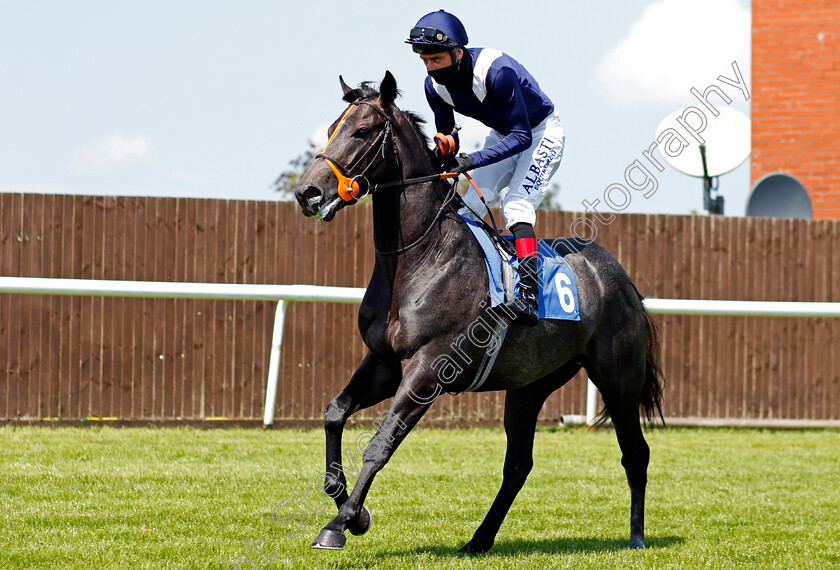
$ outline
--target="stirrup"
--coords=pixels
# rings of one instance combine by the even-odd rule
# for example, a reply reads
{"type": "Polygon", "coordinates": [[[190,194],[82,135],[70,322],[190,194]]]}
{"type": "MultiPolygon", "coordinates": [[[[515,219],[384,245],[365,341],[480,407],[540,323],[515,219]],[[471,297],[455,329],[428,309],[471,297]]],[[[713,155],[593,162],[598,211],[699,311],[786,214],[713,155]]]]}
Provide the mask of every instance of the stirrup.
{"type": "Polygon", "coordinates": [[[507,305],[516,316],[514,321],[519,324],[536,325],[539,320],[539,310],[538,303],[531,303],[525,296],[521,294],[515,298],[507,305]]]}

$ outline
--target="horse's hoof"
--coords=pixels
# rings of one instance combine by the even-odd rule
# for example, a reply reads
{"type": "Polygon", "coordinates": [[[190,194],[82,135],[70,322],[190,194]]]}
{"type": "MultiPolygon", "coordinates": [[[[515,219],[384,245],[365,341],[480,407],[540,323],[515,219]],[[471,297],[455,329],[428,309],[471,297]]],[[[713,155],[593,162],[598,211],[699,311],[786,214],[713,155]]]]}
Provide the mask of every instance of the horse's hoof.
{"type": "Polygon", "coordinates": [[[357,521],[348,527],[348,530],[354,535],[361,535],[367,532],[370,527],[372,518],[371,513],[367,506],[363,506],[362,510],[357,521]]]}
{"type": "Polygon", "coordinates": [[[644,549],[645,545],[643,539],[635,538],[631,539],[629,545],[628,544],[628,549],[644,549]]]}
{"type": "Polygon", "coordinates": [[[474,554],[482,554],[488,552],[492,546],[492,543],[488,544],[482,544],[475,541],[471,540],[458,551],[459,554],[463,554],[467,555],[474,554]]]}
{"type": "Polygon", "coordinates": [[[338,550],[342,549],[346,541],[346,538],[343,532],[326,529],[323,528],[312,544],[312,548],[334,550],[338,550]]]}

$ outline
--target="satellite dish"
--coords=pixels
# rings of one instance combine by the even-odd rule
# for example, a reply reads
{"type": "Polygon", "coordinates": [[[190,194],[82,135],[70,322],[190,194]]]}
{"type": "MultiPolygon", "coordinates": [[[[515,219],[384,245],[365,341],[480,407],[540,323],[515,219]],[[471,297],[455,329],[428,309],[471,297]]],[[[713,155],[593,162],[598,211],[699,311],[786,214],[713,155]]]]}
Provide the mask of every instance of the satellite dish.
{"type": "MultiPolygon", "coordinates": [[[[739,166],[749,157],[751,150],[751,140],[750,119],[744,113],[727,107],[716,107],[720,114],[716,117],[709,111],[694,107],[688,107],[669,114],[659,125],[656,130],[657,140],[669,129],[675,130],[688,144],[675,156],[671,156],[660,148],[660,152],[668,163],[679,171],[694,177],[704,177],[704,172],[699,147],[701,143],[694,136],[689,129],[697,129],[701,124],[696,112],[690,110],[702,111],[707,121],[705,128],[696,135],[705,141],[705,147],[708,176],[717,177],[733,170],[739,166]]],[[[671,148],[677,148],[675,143],[671,148]]]]}
{"type": "Polygon", "coordinates": [[[810,198],[805,188],[795,177],[782,173],[774,173],[762,177],[753,188],[746,209],[746,215],[753,217],[769,217],[807,219],[812,219],[812,210],[810,198]]]}
{"type": "Polygon", "coordinates": [[[687,175],[704,178],[704,206],[711,213],[723,214],[723,196],[711,197],[711,190],[718,190],[715,178],[736,169],[749,157],[751,150],[751,136],[750,119],[744,113],[727,107],[715,107],[719,114],[715,117],[709,109],[690,106],[671,113],[662,120],[656,130],[656,140],[659,146],[660,153],[671,166],[687,175]]]}

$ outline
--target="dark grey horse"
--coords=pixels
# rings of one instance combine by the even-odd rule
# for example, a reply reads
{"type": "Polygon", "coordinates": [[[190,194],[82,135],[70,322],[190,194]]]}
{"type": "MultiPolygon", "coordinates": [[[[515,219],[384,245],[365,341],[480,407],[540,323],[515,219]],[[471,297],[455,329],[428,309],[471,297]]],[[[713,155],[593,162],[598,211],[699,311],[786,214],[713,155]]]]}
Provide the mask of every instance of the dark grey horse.
{"type": "MultiPolygon", "coordinates": [[[[377,92],[366,83],[354,90],[341,81],[349,107],[330,129],[330,141],[300,181],[294,192],[304,214],[327,221],[366,190],[373,193],[375,268],[359,311],[359,330],[369,351],[348,384],[325,408],[327,478],[324,491],[335,499],[339,514],[319,532],[312,547],[338,549],[346,543],[345,530],[362,535],[370,526],[370,513],[363,504],[373,480],[442,390],[459,393],[471,385],[484,350],[463,337],[470,325],[500,309],[486,309],[488,276],[480,247],[456,211],[452,185],[436,176],[419,117],[396,108],[397,83],[388,71],[377,92]],[[393,396],[393,402],[386,420],[364,450],[362,470],[349,496],[341,462],[341,435],[349,415],[393,396]],[[441,357],[457,355],[465,364],[458,373],[441,374],[441,357]]],[[[556,249],[574,270],[578,288],[580,321],[542,320],[534,327],[511,322],[495,364],[480,391],[506,390],[504,423],[507,439],[502,486],[482,524],[461,551],[475,554],[490,549],[506,514],[532,467],[532,449],[538,414],[547,397],[584,368],[604,398],[606,415],[612,418],[631,492],[631,548],[643,548],[644,502],[649,451],[640,426],[640,407],[649,420],[660,410],[661,390],[658,348],[654,325],[643,307],[640,295],[616,259],[593,241],[556,249]]]]}

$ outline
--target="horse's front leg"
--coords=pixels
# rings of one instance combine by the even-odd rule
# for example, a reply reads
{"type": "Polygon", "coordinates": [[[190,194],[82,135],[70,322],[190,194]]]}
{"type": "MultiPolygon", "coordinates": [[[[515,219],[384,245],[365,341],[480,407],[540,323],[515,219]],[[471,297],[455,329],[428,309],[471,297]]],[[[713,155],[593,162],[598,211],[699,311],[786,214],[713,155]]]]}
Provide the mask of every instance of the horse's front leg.
{"type": "Polygon", "coordinates": [[[417,394],[430,395],[436,387],[436,378],[431,367],[419,364],[412,367],[406,367],[405,376],[387,416],[365,449],[363,455],[361,472],[352,491],[341,504],[337,516],[321,530],[312,545],[313,548],[334,549],[342,548],[346,540],[344,532],[358,524],[363,514],[363,504],[375,476],[385,465],[402,441],[432,404],[434,398],[420,398],[417,394]]]}
{"type": "MultiPolygon", "coordinates": [[[[343,469],[341,451],[343,431],[348,418],[357,411],[374,405],[394,395],[399,385],[401,372],[387,366],[374,353],[369,351],[348,384],[325,408],[324,423],[326,439],[326,476],[324,486],[325,492],[336,501],[336,506],[340,508],[348,498],[345,475],[343,469]]],[[[351,529],[355,534],[360,534],[367,530],[367,525],[351,529]]]]}

